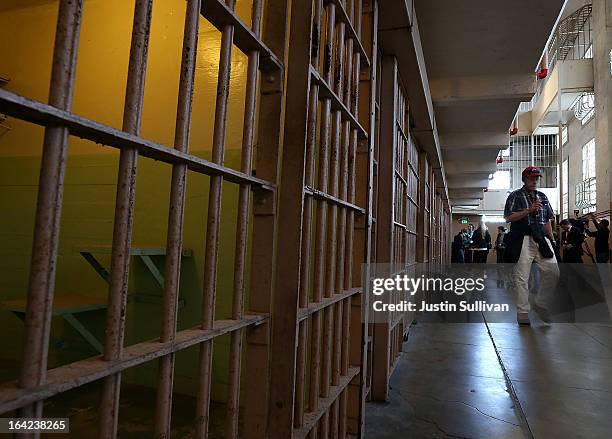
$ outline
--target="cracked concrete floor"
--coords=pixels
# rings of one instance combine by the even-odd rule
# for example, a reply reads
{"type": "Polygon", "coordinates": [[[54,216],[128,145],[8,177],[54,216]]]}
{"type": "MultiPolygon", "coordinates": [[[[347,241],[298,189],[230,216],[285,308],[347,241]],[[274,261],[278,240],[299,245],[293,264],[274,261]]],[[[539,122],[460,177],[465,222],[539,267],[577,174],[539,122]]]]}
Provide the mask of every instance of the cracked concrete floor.
{"type": "Polygon", "coordinates": [[[612,433],[612,418],[609,413],[612,402],[612,324],[555,324],[548,326],[519,327],[515,324],[497,323],[489,324],[490,334],[485,323],[457,324],[420,323],[411,327],[408,341],[390,382],[389,400],[385,403],[369,402],[366,408],[366,437],[371,439],[456,438],[510,439],[515,438],[568,438],[609,439],[612,433]]]}

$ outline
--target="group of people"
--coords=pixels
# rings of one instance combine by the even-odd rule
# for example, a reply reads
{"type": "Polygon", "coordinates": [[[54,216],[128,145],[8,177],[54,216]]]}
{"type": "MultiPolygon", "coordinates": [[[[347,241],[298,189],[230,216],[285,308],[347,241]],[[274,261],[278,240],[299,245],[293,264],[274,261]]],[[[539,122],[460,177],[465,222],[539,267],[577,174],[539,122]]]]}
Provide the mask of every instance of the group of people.
{"type": "Polygon", "coordinates": [[[492,244],[492,238],[487,226],[484,222],[480,222],[479,226],[476,230],[473,224],[468,224],[468,228],[463,228],[454,238],[452,245],[451,262],[456,263],[463,263],[467,262],[480,263],[486,263],[488,258],[489,251],[492,249],[496,252],[496,259],[498,263],[503,262],[505,246],[504,237],[508,230],[503,226],[499,226],[497,235],[494,247],[492,244]]]}
{"type": "MultiPolygon", "coordinates": [[[[510,270],[512,288],[517,298],[517,322],[521,325],[530,325],[529,312],[532,306],[529,299],[530,290],[535,291],[533,298],[533,308],[543,321],[550,322],[549,306],[560,277],[559,260],[568,263],[581,263],[584,252],[584,241],[586,236],[595,237],[595,257],[591,256],[594,262],[607,263],[609,259],[609,221],[605,219],[599,220],[592,214],[588,217],[595,227],[594,231],[589,229],[589,220],[577,218],[572,220],[564,219],[560,224],[562,231],[560,239],[553,229],[554,214],[549,201],[545,194],[537,189],[542,173],[538,168],[530,166],[523,170],[522,175],[523,186],[509,194],[504,208],[504,220],[511,225],[509,231],[500,225],[495,245],[497,253],[497,262],[511,263],[510,270]],[[539,273],[539,282],[535,289],[530,289],[529,283],[533,266],[537,266],[539,273]]],[[[452,247],[454,262],[465,262],[465,249],[472,249],[475,254],[474,262],[485,262],[491,245],[491,237],[485,225],[481,224],[473,233],[473,226],[463,230],[455,236],[452,247]]]]}
{"type": "Polygon", "coordinates": [[[563,231],[560,241],[557,241],[557,248],[563,248],[563,262],[572,263],[582,263],[584,252],[584,241],[587,236],[594,238],[595,255],[589,254],[596,263],[607,263],[609,260],[610,249],[609,244],[609,222],[606,218],[599,221],[591,212],[587,220],[577,220],[572,221],[567,219],[562,220],[560,224],[563,231]],[[592,231],[589,227],[589,218],[596,230],[592,231]]]}

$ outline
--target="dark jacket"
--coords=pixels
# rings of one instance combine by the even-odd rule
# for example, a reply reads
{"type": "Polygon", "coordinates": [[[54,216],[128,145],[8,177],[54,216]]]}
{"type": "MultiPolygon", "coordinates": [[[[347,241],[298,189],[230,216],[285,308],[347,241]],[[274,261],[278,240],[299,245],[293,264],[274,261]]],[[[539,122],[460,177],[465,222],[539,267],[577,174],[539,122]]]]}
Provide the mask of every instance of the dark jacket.
{"type": "Polygon", "coordinates": [[[608,253],[610,249],[609,248],[609,236],[610,230],[601,226],[595,231],[585,230],[586,234],[591,237],[595,237],[595,251],[598,253],[608,253]]]}
{"type": "Polygon", "coordinates": [[[505,249],[506,246],[505,241],[505,237],[507,233],[508,232],[499,232],[496,238],[495,247],[496,250],[505,249]]]}
{"type": "Polygon", "coordinates": [[[483,230],[479,227],[474,233],[472,237],[473,242],[470,247],[477,248],[484,248],[491,249],[491,236],[487,229],[483,234],[483,230]]]}
{"type": "Polygon", "coordinates": [[[582,244],[584,240],[584,235],[581,230],[576,227],[572,226],[568,232],[563,232],[562,239],[563,245],[571,244],[572,247],[568,249],[564,249],[563,256],[563,262],[570,263],[582,263],[582,255],[583,253],[582,244]]]}

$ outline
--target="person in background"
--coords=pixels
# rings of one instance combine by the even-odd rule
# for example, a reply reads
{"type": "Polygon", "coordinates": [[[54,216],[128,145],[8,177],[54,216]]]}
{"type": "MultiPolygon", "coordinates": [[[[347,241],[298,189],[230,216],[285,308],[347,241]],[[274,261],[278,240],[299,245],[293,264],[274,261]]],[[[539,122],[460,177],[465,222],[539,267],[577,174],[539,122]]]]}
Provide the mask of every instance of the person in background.
{"type": "Polygon", "coordinates": [[[453,240],[452,246],[451,263],[465,263],[464,250],[464,241],[467,231],[464,227],[457,235],[456,234],[453,240]]]}
{"type": "Polygon", "coordinates": [[[478,263],[486,263],[489,251],[492,247],[491,242],[491,236],[485,223],[481,222],[479,225],[478,229],[475,230],[472,236],[472,247],[475,249],[487,249],[485,250],[474,250],[474,258],[473,262],[478,263]]]}
{"type": "Polygon", "coordinates": [[[498,226],[498,234],[496,238],[495,247],[494,247],[496,254],[496,263],[503,263],[504,261],[505,244],[504,240],[507,230],[504,226],[498,226]]]}
{"type": "Polygon", "coordinates": [[[582,263],[582,257],[583,253],[582,244],[584,240],[584,233],[578,228],[572,225],[568,219],[565,219],[559,223],[563,231],[562,237],[563,261],[565,263],[582,263]]]}
{"type": "Polygon", "coordinates": [[[590,231],[588,228],[584,230],[588,236],[595,238],[595,243],[596,263],[605,263],[609,262],[610,247],[609,246],[609,236],[610,232],[609,227],[609,222],[606,218],[598,222],[593,213],[588,214],[596,228],[596,231],[590,231]]]}
{"type": "Polygon", "coordinates": [[[505,239],[506,248],[504,254],[505,263],[516,263],[511,273],[512,283],[517,295],[517,322],[521,325],[530,325],[529,314],[531,306],[529,300],[529,280],[533,264],[539,269],[540,279],[539,286],[535,288],[534,309],[546,323],[550,321],[548,306],[556,288],[559,279],[560,273],[552,244],[553,236],[551,221],[554,217],[554,213],[548,199],[545,194],[537,189],[542,173],[537,167],[529,166],[523,170],[522,175],[523,186],[509,194],[505,204],[504,215],[505,220],[511,224],[510,230],[505,239]]]}
{"type": "Polygon", "coordinates": [[[468,228],[466,234],[467,232],[467,236],[471,241],[475,228],[474,226],[471,222],[469,225],[468,223],[468,228]]]}

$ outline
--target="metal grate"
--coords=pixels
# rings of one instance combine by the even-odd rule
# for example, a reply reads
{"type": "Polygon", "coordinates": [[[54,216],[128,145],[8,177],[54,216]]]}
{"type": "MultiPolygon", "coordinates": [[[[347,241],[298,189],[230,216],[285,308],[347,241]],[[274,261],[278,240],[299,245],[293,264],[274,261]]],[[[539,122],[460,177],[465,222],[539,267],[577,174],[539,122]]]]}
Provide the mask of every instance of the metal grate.
{"type": "Polygon", "coordinates": [[[509,150],[502,156],[503,161],[497,165],[497,171],[510,171],[510,188],[513,190],[522,186],[521,174],[524,168],[528,166],[536,166],[541,169],[543,176],[540,187],[551,188],[557,187],[557,135],[528,135],[526,136],[511,136],[509,150]]]}
{"type": "Polygon", "coordinates": [[[581,58],[592,57],[592,45],[593,41],[592,28],[592,5],[589,4],[582,7],[567,17],[559,23],[548,46],[548,67],[551,72],[557,61],[583,59],[581,58]]]}

